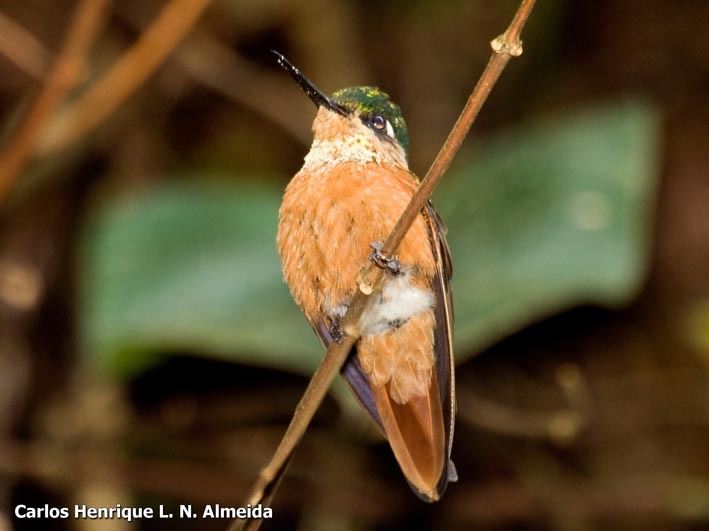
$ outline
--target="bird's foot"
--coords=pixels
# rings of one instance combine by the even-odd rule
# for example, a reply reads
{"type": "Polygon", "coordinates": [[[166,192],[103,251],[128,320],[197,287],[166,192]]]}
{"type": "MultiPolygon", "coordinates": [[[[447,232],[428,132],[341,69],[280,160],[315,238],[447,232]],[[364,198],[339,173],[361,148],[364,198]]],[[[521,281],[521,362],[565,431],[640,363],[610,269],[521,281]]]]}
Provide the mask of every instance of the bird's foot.
{"type": "Polygon", "coordinates": [[[339,344],[343,342],[345,335],[341,325],[339,321],[334,321],[329,329],[329,331],[334,341],[339,344]]]}
{"type": "Polygon", "coordinates": [[[394,257],[388,257],[383,252],[383,242],[376,242],[369,244],[372,251],[369,256],[369,260],[375,265],[381,269],[387,270],[396,275],[401,272],[401,263],[394,257]]]}

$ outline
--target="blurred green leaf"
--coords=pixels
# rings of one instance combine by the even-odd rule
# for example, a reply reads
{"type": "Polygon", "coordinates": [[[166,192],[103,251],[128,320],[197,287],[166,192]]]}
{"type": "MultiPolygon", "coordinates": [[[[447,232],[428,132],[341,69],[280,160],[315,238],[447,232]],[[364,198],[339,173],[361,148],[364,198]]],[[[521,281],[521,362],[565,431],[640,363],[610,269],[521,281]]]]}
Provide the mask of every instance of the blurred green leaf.
{"type": "Polygon", "coordinates": [[[448,238],[454,259],[453,289],[456,315],[456,340],[459,359],[544,316],[578,304],[618,305],[627,302],[637,291],[643,279],[647,263],[658,158],[659,132],[656,116],[650,108],[638,102],[624,102],[520,129],[479,146],[474,156],[457,162],[434,199],[449,228],[448,238]]]}
{"type": "Polygon", "coordinates": [[[187,351],[231,357],[251,363],[308,372],[322,355],[322,348],[290,297],[282,278],[275,243],[277,215],[281,192],[278,188],[239,184],[237,188],[187,182],[169,186],[139,197],[124,198],[99,210],[89,226],[83,248],[82,335],[86,352],[114,370],[128,374],[155,362],[154,352],[187,351]]]}
{"type": "MultiPolygon", "coordinates": [[[[620,305],[637,291],[645,269],[656,163],[657,127],[653,112],[640,104],[622,104],[522,129],[481,145],[474,156],[458,161],[434,199],[448,225],[455,272],[456,343],[459,359],[541,317],[579,303],[620,305]]],[[[322,349],[283,285],[274,242],[281,189],[237,183],[229,187],[200,182],[173,184],[140,196],[119,199],[98,208],[88,226],[82,246],[81,273],[81,335],[86,355],[120,374],[131,374],[156,361],[156,352],[187,351],[227,357],[243,362],[310,373],[322,357],[322,349]]]]}

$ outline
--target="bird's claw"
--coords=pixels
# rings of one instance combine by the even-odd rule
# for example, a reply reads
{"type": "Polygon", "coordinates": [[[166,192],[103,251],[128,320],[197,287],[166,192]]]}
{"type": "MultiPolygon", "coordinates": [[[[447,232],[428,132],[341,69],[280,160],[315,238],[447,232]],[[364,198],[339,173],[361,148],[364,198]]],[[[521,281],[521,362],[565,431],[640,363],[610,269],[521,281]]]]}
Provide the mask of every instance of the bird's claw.
{"type": "Polygon", "coordinates": [[[372,251],[369,256],[369,260],[375,265],[381,269],[387,270],[394,274],[399,274],[401,271],[401,265],[397,259],[386,256],[383,252],[383,242],[375,242],[370,244],[372,251]]]}
{"type": "Polygon", "coordinates": [[[345,335],[341,325],[339,321],[334,321],[329,329],[329,331],[334,341],[339,344],[343,342],[345,335]]]}

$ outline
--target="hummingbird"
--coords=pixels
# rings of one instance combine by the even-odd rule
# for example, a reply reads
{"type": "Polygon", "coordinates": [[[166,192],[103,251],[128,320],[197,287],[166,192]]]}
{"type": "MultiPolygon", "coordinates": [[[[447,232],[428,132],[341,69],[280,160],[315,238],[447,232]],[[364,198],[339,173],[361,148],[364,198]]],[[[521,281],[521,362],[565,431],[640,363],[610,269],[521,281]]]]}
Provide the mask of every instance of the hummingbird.
{"type": "Polygon", "coordinates": [[[419,214],[393,257],[383,255],[381,242],[388,236],[421,181],[407,167],[408,132],[400,108],[384,92],[375,87],[361,86],[342,89],[328,97],[283,56],[274,50],[280,64],[318,107],[312,128],[315,137],[303,165],[286,187],[279,213],[277,241],[284,277],[294,298],[325,347],[344,338],[341,322],[356,291],[358,274],[368,259],[384,270],[381,288],[371,295],[358,323],[361,334],[341,372],[350,389],[386,438],[412,490],[428,503],[439,500],[449,482],[458,478],[450,456],[454,429],[455,399],[452,329],[453,312],[450,288],[452,266],[443,223],[429,201],[419,214]]]}

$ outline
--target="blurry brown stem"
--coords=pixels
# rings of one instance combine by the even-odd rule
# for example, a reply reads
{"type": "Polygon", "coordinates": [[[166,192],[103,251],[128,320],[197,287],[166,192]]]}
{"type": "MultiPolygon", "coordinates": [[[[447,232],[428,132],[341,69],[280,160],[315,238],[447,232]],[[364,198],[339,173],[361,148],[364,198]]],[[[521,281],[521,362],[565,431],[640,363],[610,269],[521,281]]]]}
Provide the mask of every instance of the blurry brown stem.
{"type": "MultiPolygon", "coordinates": [[[[308,119],[305,113],[290,105],[278,105],[279,95],[283,93],[283,88],[292,83],[278,72],[264,71],[206,32],[195,31],[176,54],[176,60],[192,78],[270,120],[304,145],[309,145],[311,138],[309,131],[304,124],[308,119]]],[[[302,107],[309,111],[311,107],[302,107]]]]}
{"type": "Polygon", "coordinates": [[[66,95],[77,83],[82,73],[86,54],[97,32],[102,14],[107,4],[106,0],[80,0],[75,10],[62,48],[48,76],[44,85],[18,130],[0,156],[0,201],[4,200],[9,190],[23,170],[36,145],[38,139],[47,121],[66,95]]]}
{"type": "Polygon", "coordinates": [[[576,365],[563,364],[556,369],[556,377],[566,402],[563,407],[552,411],[536,410],[528,408],[520,409],[488,400],[465,389],[461,389],[457,394],[459,409],[458,417],[462,420],[485,429],[508,435],[536,439],[548,439],[560,445],[568,444],[577,438],[589,421],[590,413],[590,403],[587,386],[580,370],[576,365]]]}
{"type": "MultiPolygon", "coordinates": [[[[332,343],[298,405],[285,435],[269,463],[262,471],[247,500],[252,506],[265,502],[266,497],[271,498],[275,492],[274,482],[279,480],[284,473],[293,451],[300,440],[332,381],[338,373],[359,336],[358,324],[368,298],[381,278],[382,270],[369,263],[343,321],[343,329],[347,334],[342,343],[332,343]]],[[[452,161],[479,111],[510,58],[522,54],[522,43],[518,38],[536,0],[523,0],[512,23],[505,33],[492,41],[493,54],[447,139],[417,191],[384,244],[384,254],[392,256],[452,161]]],[[[246,520],[235,520],[230,527],[230,531],[259,529],[260,521],[246,520]]]]}
{"type": "Polygon", "coordinates": [[[0,12],[0,53],[6,57],[27,74],[37,81],[41,81],[44,79],[49,61],[49,53],[41,42],[33,35],[19,24],[0,12]]]}
{"type": "Polygon", "coordinates": [[[81,96],[76,103],[59,116],[57,122],[42,140],[39,152],[44,154],[64,148],[94,129],[100,124],[145,81],[173,50],[192,27],[209,4],[211,0],[172,0],[145,31],[136,43],[119,58],[116,63],[81,96]]]}

